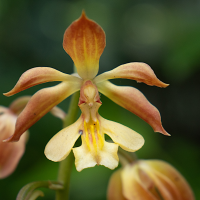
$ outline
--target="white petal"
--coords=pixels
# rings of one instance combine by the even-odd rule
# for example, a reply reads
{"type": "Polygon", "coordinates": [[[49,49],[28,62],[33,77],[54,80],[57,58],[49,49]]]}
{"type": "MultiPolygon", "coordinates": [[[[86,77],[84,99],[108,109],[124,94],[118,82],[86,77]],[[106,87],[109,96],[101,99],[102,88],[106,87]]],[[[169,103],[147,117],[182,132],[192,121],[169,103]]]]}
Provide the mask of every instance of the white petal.
{"type": "Polygon", "coordinates": [[[84,169],[84,168],[93,167],[97,164],[100,165],[104,165],[104,166],[109,168],[112,169],[116,168],[118,165],[118,154],[117,156],[118,145],[117,145],[113,143],[104,142],[104,145],[102,149],[98,151],[96,155],[93,152],[89,151],[85,143],[83,142],[82,146],[75,148],[73,148],[73,150],[75,158],[75,163],[77,171],[80,171],[84,169]]]}
{"type": "Polygon", "coordinates": [[[48,159],[56,162],[64,160],[67,157],[75,143],[79,136],[80,136],[79,131],[82,122],[82,118],[80,117],[76,122],[69,126],[63,129],[54,136],[48,143],[45,148],[45,154],[48,159]]]}
{"type": "Polygon", "coordinates": [[[144,140],[142,136],[136,132],[129,128],[118,123],[111,121],[105,119],[100,116],[101,125],[102,125],[103,132],[110,136],[112,140],[116,143],[122,148],[127,151],[133,152],[139,149],[143,146],[144,142],[144,140]]]}

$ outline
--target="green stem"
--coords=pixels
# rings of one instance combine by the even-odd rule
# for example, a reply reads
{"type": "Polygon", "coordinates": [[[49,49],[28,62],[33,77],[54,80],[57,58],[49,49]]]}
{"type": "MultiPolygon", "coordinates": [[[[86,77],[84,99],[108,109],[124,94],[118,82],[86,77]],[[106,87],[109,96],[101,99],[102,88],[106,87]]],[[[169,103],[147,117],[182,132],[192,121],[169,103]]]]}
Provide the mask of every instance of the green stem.
{"type": "Polygon", "coordinates": [[[137,159],[137,157],[135,153],[131,152],[132,153],[122,150],[124,149],[119,148],[118,153],[120,162],[122,166],[127,166],[125,165],[130,164],[136,161],[137,159]]]}
{"type": "MultiPolygon", "coordinates": [[[[65,160],[61,161],[59,167],[58,176],[57,180],[62,183],[64,188],[61,190],[57,190],[56,193],[56,200],[67,200],[69,197],[69,193],[70,177],[72,168],[74,161],[74,157],[72,151],[67,157],[65,160]]],[[[78,112],[78,108],[79,92],[77,92],[72,96],[71,101],[69,107],[68,113],[63,123],[63,126],[66,127],[70,125],[76,121],[78,112]]]]}

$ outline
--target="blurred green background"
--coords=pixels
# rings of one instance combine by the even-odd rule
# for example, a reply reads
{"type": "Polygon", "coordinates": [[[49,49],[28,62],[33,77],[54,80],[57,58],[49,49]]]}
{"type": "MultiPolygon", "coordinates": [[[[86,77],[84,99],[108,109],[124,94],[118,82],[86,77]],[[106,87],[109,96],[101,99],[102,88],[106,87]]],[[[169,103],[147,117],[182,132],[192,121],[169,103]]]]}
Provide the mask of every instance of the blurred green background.
{"type": "MultiPolygon", "coordinates": [[[[199,171],[200,163],[200,150],[199,146],[200,132],[200,104],[200,80],[199,76],[200,68],[200,1],[196,0],[187,1],[175,0],[162,1],[154,0],[103,0],[99,1],[91,0],[17,0],[0,0],[0,93],[9,91],[15,84],[22,73],[30,68],[38,66],[49,66],[66,73],[72,73],[73,63],[71,59],[62,48],[62,39],[65,29],[76,19],[81,15],[82,9],[86,11],[87,16],[100,24],[106,33],[107,44],[100,60],[100,73],[114,68],[122,64],[130,62],[144,62],[150,65],[160,80],[171,85],[165,89],[152,87],[129,80],[115,80],[114,83],[120,85],[131,85],[141,90],[151,103],[157,107],[161,113],[163,126],[170,133],[171,137],[164,136],[159,133],[154,133],[151,127],[135,115],[117,105],[101,94],[101,99],[103,103],[99,112],[104,118],[121,123],[140,133],[145,139],[145,145],[137,153],[138,157],[144,159],[159,159],[167,161],[176,167],[187,179],[194,191],[196,199],[200,199],[200,175],[199,171]]],[[[47,160],[43,152],[45,146],[52,136],[62,128],[62,122],[48,114],[30,128],[30,137],[26,147],[26,151],[15,172],[9,177],[0,181],[0,200],[13,200],[22,186],[30,182],[40,180],[56,180],[58,164],[47,160]]],[[[107,187],[109,178],[113,171],[101,166],[77,172],[73,167],[70,190],[70,199],[77,200],[105,200],[107,187]]],[[[9,98],[0,94],[0,105],[8,106],[16,97],[23,95],[31,95],[41,88],[56,84],[58,83],[49,83],[36,86],[9,98]]],[[[40,199],[54,200],[54,192],[44,189],[45,197],[40,199]]],[[[59,105],[64,111],[68,109],[69,98],[59,105]]]]}

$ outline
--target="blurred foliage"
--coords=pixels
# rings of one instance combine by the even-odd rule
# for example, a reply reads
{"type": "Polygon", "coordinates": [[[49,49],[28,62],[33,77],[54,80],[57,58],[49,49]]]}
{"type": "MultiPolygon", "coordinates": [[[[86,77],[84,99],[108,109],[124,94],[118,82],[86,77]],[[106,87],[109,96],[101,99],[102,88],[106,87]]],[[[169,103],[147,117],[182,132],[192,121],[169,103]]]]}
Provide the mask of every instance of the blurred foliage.
{"type": "MultiPolygon", "coordinates": [[[[159,79],[171,85],[165,89],[151,87],[128,80],[116,80],[112,82],[121,85],[131,85],[141,90],[153,105],[157,107],[161,113],[163,125],[172,136],[168,137],[153,132],[150,126],[131,113],[120,107],[102,95],[101,99],[103,103],[100,109],[100,114],[107,119],[119,122],[133,129],[142,134],[146,141],[144,147],[136,153],[140,159],[161,159],[169,162],[177,168],[187,179],[194,191],[196,199],[200,199],[200,192],[199,188],[200,182],[199,165],[200,151],[199,147],[200,131],[199,119],[200,107],[199,79],[200,63],[200,0],[184,1],[177,0],[173,1],[144,0],[140,1],[124,0],[97,1],[87,0],[40,0],[0,0],[0,93],[7,92],[13,87],[22,73],[30,68],[38,66],[49,66],[66,73],[72,73],[73,63],[71,59],[62,48],[62,37],[66,28],[81,15],[82,8],[86,11],[87,16],[99,23],[106,32],[107,40],[107,45],[100,61],[100,73],[112,69],[121,64],[135,61],[148,63],[153,69],[159,79]]],[[[44,147],[51,137],[61,129],[62,125],[60,121],[48,114],[30,128],[30,136],[25,153],[16,170],[10,177],[0,181],[0,200],[14,200],[20,188],[29,182],[41,180],[56,180],[58,164],[47,160],[43,153],[44,147]]],[[[72,174],[70,199],[89,200],[106,200],[106,188],[112,171],[104,167],[100,166],[78,172],[74,169],[72,174]]],[[[54,85],[54,82],[36,86],[9,98],[0,95],[0,105],[8,106],[16,97],[23,95],[31,95],[41,88],[54,85]]],[[[54,191],[44,190],[45,197],[40,199],[54,199],[54,191]]],[[[59,105],[67,111],[69,98],[59,105]]]]}

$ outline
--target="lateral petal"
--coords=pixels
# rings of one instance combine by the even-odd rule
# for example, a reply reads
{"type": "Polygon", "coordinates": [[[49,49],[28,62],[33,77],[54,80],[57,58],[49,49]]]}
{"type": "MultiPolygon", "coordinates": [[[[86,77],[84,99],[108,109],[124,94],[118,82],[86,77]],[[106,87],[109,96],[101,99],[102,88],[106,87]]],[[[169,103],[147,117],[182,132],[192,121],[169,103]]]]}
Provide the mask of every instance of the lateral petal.
{"type": "Polygon", "coordinates": [[[108,71],[95,77],[94,81],[96,84],[103,81],[110,79],[122,78],[126,79],[130,79],[135,80],[138,82],[142,82],[148,85],[162,87],[166,87],[170,84],[166,84],[159,80],[154,73],[150,66],[144,63],[134,62],[130,63],[129,63],[121,65],[110,71],[108,71]]]}
{"type": "Polygon", "coordinates": [[[116,143],[122,148],[127,151],[131,152],[135,152],[136,151],[142,147],[144,143],[144,140],[142,136],[136,132],[129,128],[125,126],[115,122],[107,120],[99,116],[100,118],[103,133],[105,133],[110,136],[112,140],[116,143]]]}
{"type": "Polygon", "coordinates": [[[64,160],[69,154],[76,141],[80,135],[79,132],[82,121],[81,116],[76,122],[69,126],[63,129],[54,136],[51,139],[47,144],[45,148],[45,154],[48,159],[53,161],[56,162],[64,160]]]}
{"type": "Polygon", "coordinates": [[[145,121],[152,127],[155,132],[159,132],[165,135],[169,135],[162,126],[160,114],[156,107],[153,106],[140,91],[135,88],[131,87],[121,86],[117,86],[108,81],[103,81],[105,82],[98,83],[97,86],[100,92],[106,96],[119,105],[133,113],[145,121]]]}
{"type": "Polygon", "coordinates": [[[10,91],[6,93],[3,94],[6,96],[11,96],[19,92],[29,88],[36,85],[47,82],[58,81],[65,81],[80,82],[81,80],[80,78],[70,75],[66,74],[52,68],[48,67],[37,67],[30,69],[23,73],[13,89],[10,91]]]}
{"type": "Polygon", "coordinates": [[[73,148],[73,152],[75,157],[75,164],[77,171],[81,171],[85,168],[92,167],[96,165],[104,165],[104,166],[109,168],[112,169],[116,168],[118,165],[118,161],[119,161],[117,153],[118,149],[118,145],[117,145],[113,143],[109,143],[105,141],[104,144],[103,148],[100,150],[95,154],[93,152],[89,151],[85,142],[83,141],[82,140],[82,145],[79,147],[73,148]]]}
{"type": "Polygon", "coordinates": [[[78,75],[84,79],[93,79],[96,75],[98,73],[99,67],[99,61],[100,57],[104,50],[106,41],[105,40],[105,34],[102,28],[95,22],[87,18],[84,11],[83,10],[81,17],[72,23],[66,30],[64,34],[63,43],[63,47],[64,49],[69,55],[72,59],[77,69],[78,75]]]}
{"type": "Polygon", "coordinates": [[[80,89],[80,85],[77,83],[78,84],[73,84],[70,82],[63,82],[53,87],[42,89],[32,96],[32,97],[24,109],[19,115],[17,120],[14,134],[9,138],[6,139],[5,142],[12,141],[18,141],[21,135],[41,118],[55,106],[72,94],[80,89]]]}

